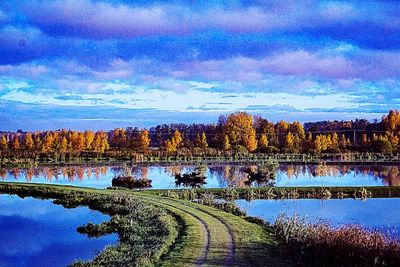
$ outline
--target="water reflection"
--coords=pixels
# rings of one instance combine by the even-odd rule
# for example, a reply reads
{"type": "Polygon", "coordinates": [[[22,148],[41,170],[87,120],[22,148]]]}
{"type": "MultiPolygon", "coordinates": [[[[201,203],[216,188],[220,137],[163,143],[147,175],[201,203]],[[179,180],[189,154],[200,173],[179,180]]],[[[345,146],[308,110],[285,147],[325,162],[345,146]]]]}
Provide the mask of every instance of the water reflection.
{"type": "Polygon", "coordinates": [[[7,195],[0,195],[0,227],[1,231],[0,248],[0,266],[66,266],[77,259],[88,260],[92,258],[108,244],[116,242],[117,238],[114,234],[95,239],[90,239],[76,231],[77,227],[90,221],[95,223],[99,223],[109,219],[109,217],[98,212],[92,211],[84,207],[80,207],[73,209],[66,209],[61,206],[55,205],[48,200],[40,200],[32,198],[27,198],[23,199],[7,195]]]}
{"type": "MultiPolygon", "coordinates": [[[[281,165],[276,172],[275,186],[379,186],[381,185],[400,186],[400,171],[399,166],[378,165],[374,166],[334,165],[321,165],[281,165]]],[[[48,167],[24,168],[0,169],[0,178],[4,181],[13,181],[67,184],[102,188],[110,186],[112,178],[123,173],[127,168],[123,166],[106,167],[108,166],[94,166],[90,167],[78,166],[69,166],[67,167],[48,167]]],[[[244,171],[249,168],[257,170],[257,165],[252,164],[247,165],[219,164],[218,165],[202,166],[188,166],[184,165],[162,166],[136,166],[129,169],[133,177],[153,180],[152,184],[155,189],[175,188],[175,175],[179,173],[190,173],[200,168],[207,178],[203,186],[209,188],[238,187],[245,186],[248,179],[248,174],[244,171]]],[[[252,186],[259,186],[259,184],[253,182],[252,186]]]]}
{"type": "Polygon", "coordinates": [[[399,166],[389,166],[385,165],[365,166],[343,165],[328,165],[321,164],[317,165],[282,165],[279,167],[278,174],[279,180],[277,185],[282,186],[318,186],[322,185],[343,186],[370,186],[379,185],[400,186],[400,173],[399,166]]]}
{"type": "Polygon", "coordinates": [[[390,230],[400,237],[400,217],[398,213],[400,206],[400,198],[384,199],[375,198],[366,200],[346,199],[340,199],[320,200],[312,199],[290,200],[254,200],[250,202],[243,200],[237,200],[236,204],[247,212],[251,216],[259,217],[269,222],[274,222],[279,214],[284,213],[290,216],[296,215],[305,216],[309,221],[314,221],[322,219],[329,222],[335,226],[343,224],[359,224],[368,228],[380,229],[384,231],[390,230]]]}

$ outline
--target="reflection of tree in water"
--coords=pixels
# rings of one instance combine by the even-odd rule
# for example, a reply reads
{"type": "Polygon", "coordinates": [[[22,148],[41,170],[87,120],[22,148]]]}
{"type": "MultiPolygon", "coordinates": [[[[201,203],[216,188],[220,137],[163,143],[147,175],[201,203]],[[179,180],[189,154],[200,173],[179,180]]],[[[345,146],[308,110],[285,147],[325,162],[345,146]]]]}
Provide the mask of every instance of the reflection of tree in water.
{"type": "Polygon", "coordinates": [[[18,178],[20,174],[20,169],[18,168],[13,168],[11,171],[11,175],[13,176],[15,180],[18,180],[18,178]]]}
{"type": "Polygon", "coordinates": [[[26,181],[29,181],[27,182],[31,181],[34,175],[34,172],[32,168],[28,168],[30,169],[26,169],[25,172],[25,177],[26,181]]]}
{"type": "Polygon", "coordinates": [[[185,187],[198,188],[202,187],[202,186],[207,183],[205,182],[206,178],[205,174],[207,169],[204,167],[196,167],[192,172],[182,173],[184,174],[179,173],[175,174],[175,185],[179,187],[181,186],[185,187]]]}
{"type": "Polygon", "coordinates": [[[0,176],[4,182],[5,178],[6,179],[7,174],[7,170],[5,169],[0,169],[0,176]]]}
{"type": "Polygon", "coordinates": [[[227,182],[229,187],[241,187],[245,186],[245,182],[247,181],[247,174],[243,171],[244,167],[243,166],[225,165],[224,176],[224,177],[227,182]]]}
{"type": "Polygon", "coordinates": [[[53,170],[50,168],[46,168],[44,169],[45,179],[50,182],[51,182],[53,177],[53,170]]]}
{"type": "MultiPolygon", "coordinates": [[[[122,166],[119,166],[115,167],[111,167],[110,170],[112,174],[114,177],[120,175],[121,175],[128,171],[128,170],[130,171],[128,167],[127,166],[121,167],[122,166]]],[[[100,171],[102,175],[102,170],[100,170],[100,171]]],[[[131,175],[129,174],[131,173],[127,174],[125,175],[131,175]]]]}
{"type": "Polygon", "coordinates": [[[400,186],[400,171],[398,166],[378,166],[380,167],[376,167],[374,171],[374,176],[382,179],[386,182],[385,183],[391,186],[400,186]]]}
{"type": "Polygon", "coordinates": [[[77,170],[77,176],[80,181],[82,181],[84,177],[85,171],[83,167],[78,167],[77,170]]]}
{"type": "Polygon", "coordinates": [[[81,181],[85,179],[85,173],[89,179],[94,173],[96,180],[107,174],[108,168],[104,166],[102,167],[88,167],[78,166],[58,167],[40,166],[42,167],[28,168],[21,168],[3,169],[0,171],[0,175],[3,180],[7,180],[7,175],[14,178],[17,181],[21,175],[29,182],[36,178],[40,177],[44,179],[49,182],[60,179],[60,175],[64,179],[66,179],[70,182],[74,182],[76,178],[81,181]]]}
{"type": "Polygon", "coordinates": [[[134,166],[136,167],[132,167],[132,175],[138,178],[143,179],[148,179],[149,167],[147,166],[134,166]]]}
{"type": "Polygon", "coordinates": [[[349,174],[354,174],[354,176],[369,176],[378,179],[382,179],[385,184],[392,186],[400,186],[400,171],[398,166],[387,166],[383,165],[369,166],[359,166],[340,164],[342,165],[334,165],[318,164],[316,165],[281,165],[279,168],[280,172],[284,172],[289,179],[296,178],[300,174],[307,174],[311,177],[342,177],[349,174]]]}
{"type": "Polygon", "coordinates": [[[92,173],[92,168],[87,168],[86,172],[88,179],[91,179],[92,173]]]}
{"type": "Polygon", "coordinates": [[[175,176],[175,174],[180,173],[182,173],[183,169],[183,166],[179,165],[172,165],[170,166],[165,166],[164,168],[164,172],[170,175],[171,176],[175,176]]]}
{"type": "Polygon", "coordinates": [[[222,187],[227,187],[227,181],[224,175],[225,167],[226,166],[222,166],[218,165],[220,166],[210,166],[209,168],[209,172],[212,177],[216,177],[216,178],[218,182],[219,187],[224,188],[222,187]]]}
{"type": "Polygon", "coordinates": [[[245,185],[250,186],[273,186],[275,182],[277,164],[264,164],[266,165],[252,166],[248,167],[243,170],[247,175],[247,180],[245,181],[245,185]]]}

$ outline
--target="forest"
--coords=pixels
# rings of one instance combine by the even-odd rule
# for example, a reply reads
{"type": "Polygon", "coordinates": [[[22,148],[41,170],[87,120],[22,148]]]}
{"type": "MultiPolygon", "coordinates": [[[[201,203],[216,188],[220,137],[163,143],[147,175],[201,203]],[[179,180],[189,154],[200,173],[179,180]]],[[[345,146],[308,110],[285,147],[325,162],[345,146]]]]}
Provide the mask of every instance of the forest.
{"type": "Polygon", "coordinates": [[[370,122],[366,120],[310,122],[303,124],[298,121],[288,122],[282,120],[276,123],[260,116],[254,116],[245,112],[237,112],[226,115],[221,115],[215,124],[166,124],[146,129],[140,129],[136,127],[118,128],[108,131],[98,130],[74,131],[65,129],[50,131],[27,132],[20,130],[16,132],[0,132],[0,157],[34,157],[40,155],[99,155],[110,154],[114,156],[128,156],[133,154],[192,155],[208,155],[212,156],[230,153],[259,153],[272,154],[277,153],[298,154],[302,153],[309,154],[355,152],[396,153],[400,152],[399,140],[400,134],[400,110],[391,110],[388,114],[382,117],[381,121],[370,122]]]}

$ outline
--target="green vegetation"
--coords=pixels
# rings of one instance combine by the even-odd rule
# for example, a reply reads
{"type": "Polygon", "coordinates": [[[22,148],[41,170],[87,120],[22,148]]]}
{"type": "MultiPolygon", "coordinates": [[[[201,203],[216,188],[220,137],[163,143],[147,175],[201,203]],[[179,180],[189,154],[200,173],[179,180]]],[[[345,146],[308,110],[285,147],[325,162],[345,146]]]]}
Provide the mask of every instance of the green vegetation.
{"type": "Polygon", "coordinates": [[[63,186],[15,184],[2,183],[0,186],[0,192],[10,194],[16,194],[22,197],[29,196],[48,199],[55,199],[54,202],[68,208],[72,208],[81,205],[85,205],[94,210],[98,210],[112,216],[110,221],[98,225],[94,225],[90,223],[77,229],[93,237],[116,232],[119,236],[119,243],[114,246],[110,246],[105,249],[90,262],[77,262],[73,264],[77,266],[151,266],[158,263],[163,255],[165,255],[177,238],[181,227],[172,215],[157,207],[132,195],[124,194],[121,192],[113,192],[101,190],[78,188],[63,186]]]}
{"type": "Polygon", "coordinates": [[[109,233],[118,233],[120,241],[117,245],[108,247],[91,261],[86,263],[82,262],[75,263],[76,266],[151,266],[155,265],[170,266],[191,266],[195,265],[210,266],[285,266],[291,263],[281,258],[281,243],[270,228],[247,221],[242,217],[236,216],[214,208],[183,200],[178,200],[152,195],[148,192],[134,192],[122,189],[104,190],[62,186],[35,184],[22,184],[0,183],[0,193],[55,199],[54,202],[70,208],[80,205],[87,205],[92,209],[101,211],[112,215],[111,220],[98,225],[88,224],[77,229],[81,232],[93,237],[109,233]]]}
{"type": "Polygon", "coordinates": [[[310,198],[319,199],[358,198],[362,199],[369,198],[381,198],[400,197],[400,186],[394,186],[390,187],[386,186],[370,186],[368,187],[265,187],[253,188],[249,187],[235,188],[215,188],[209,189],[201,188],[195,189],[151,190],[149,193],[162,196],[188,200],[207,198],[220,198],[228,200],[245,199],[249,200],[256,199],[312,199],[310,198]]]}

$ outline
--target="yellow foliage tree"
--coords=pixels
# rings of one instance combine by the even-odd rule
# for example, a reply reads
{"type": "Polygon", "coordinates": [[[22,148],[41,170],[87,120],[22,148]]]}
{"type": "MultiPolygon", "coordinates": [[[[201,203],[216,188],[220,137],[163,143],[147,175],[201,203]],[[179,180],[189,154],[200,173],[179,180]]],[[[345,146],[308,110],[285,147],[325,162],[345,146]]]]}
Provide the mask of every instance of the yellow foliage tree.
{"type": "Polygon", "coordinates": [[[231,148],[231,147],[230,141],[228,135],[225,135],[224,138],[223,149],[226,150],[230,150],[231,148]]]}
{"type": "Polygon", "coordinates": [[[314,147],[316,152],[319,153],[322,151],[322,145],[321,136],[319,135],[317,135],[314,142],[314,147]]]}
{"type": "Polygon", "coordinates": [[[256,138],[256,133],[254,127],[250,132],[250,133],[246,139],[245,144],[248,151],[251,152],[255,151],[257,148],[257,144],[258,142],[256,138]]]}
{"type": "Polygon", "coordinates": [[[138,144],[139,150],[144,152],[148,150],[149,146],[151,141],[149,137],[149,134],[148,130],[145,129],[140,131],[138,139],[138,144]]]}
{"type": "Polygon", "coordinates": [[[12,149],[14,150],[18,150],[20,149],[20,145],[19,138],[18,136],[15,136],[12,144],[12,149]]]}
{"type": "Polygon", "coordinates": [[[206,135],[203,131],[201,135],[199,134],[196,135],[195,143],[195,147],[201,148],[202,149],[206,149],[208,146],[207,137],[206,139],[206,135]]]}
{"type": "Polygon", "coordinates": [[[43,139],[41,146],[41,152],[45,153],[52,152],[54,143],[53,135],[52,134],[48,132],[43,139]]]}
{"type": "Polygon", "coordinates": [[[254,151],[257,147],[257,142],[255,134],[255,130],[253,126],[253,120],[252,115],[245,112],[237,112],[229,115],[224,126],[224,135],[228,136],[230,144],[235,145],[241,145],[246,147],[250,151],[254,151]]]}
{"type": "Polygon", "coordinates": [[[183,140],[181,133],[180,134],[179,130],[175,130],[174,133],[174,134],[171,140],[174,147],[175,146],[177,150],[181,145],[183,140]]]}
{"type": "Polygon", "coordinates": [[[34,146],[34,142],[32,136],[32,134],[31,133],[27,133],[24,137],[24,145],[25,149],[30,150],[32,150],[34,146]]]}
{"type": "Polygon", "coordinates": [[[258,146],[262,149],[263,149],[267,148],[269,143],[267,138],[266,134],[261,134],[258,141],[258,146]]]}
{"type": "Polygon", "coordinates": [[[0,148],[3,152],[4,151],[8,149],[8,143],[6,137],[3,135],[2,134],[0,141],[0,148]]]}
{"type": "Polygon", "coordinates": [[[61,141],[60,148],[60,152],[65,153],[68,149],[68,139],[67,141],[66,137],[63,137],[61,141]]]}
{"type": "Polygon", "coordinates": [[[95,133],[93,131],[87,130],[89,131],[85,131],[84,136],[84,149],[89,150],[90,150],[90,148],[95,137],[95,133]]]}

